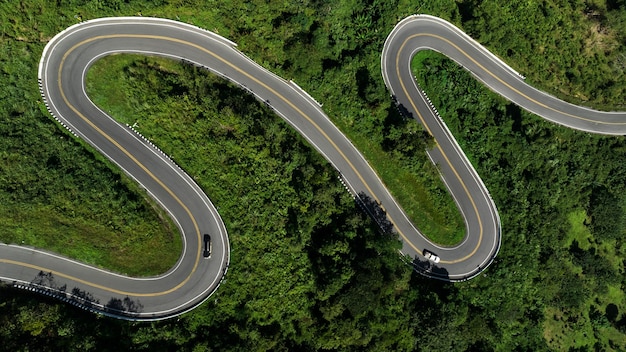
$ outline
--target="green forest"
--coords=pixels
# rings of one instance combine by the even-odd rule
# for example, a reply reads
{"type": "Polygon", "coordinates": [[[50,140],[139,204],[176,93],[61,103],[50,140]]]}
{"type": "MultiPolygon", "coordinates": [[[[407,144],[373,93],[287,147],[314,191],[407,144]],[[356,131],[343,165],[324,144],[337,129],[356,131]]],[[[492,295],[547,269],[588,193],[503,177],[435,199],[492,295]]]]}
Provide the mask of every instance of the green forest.
{"type": "MultiPolygon", "coordinates": [[[[432,52],[420,52],[413,61],[414,74],[485,182],[501,214],[502,248],[494,263],[478,278],[454,285],[422,278],[398,257],[399,239],[381,234],[373,221],[362,212],[340,182],[336,171],[286,123],[242,90],[203,70],[163,59],[119,54],[99,60],[90,70],[86,84],[92,100],[121,122],[131,124],[168,154],[199,183],[219,209],[230,235],[232,258],[226,280],[205,304],[177,318],[155,323],[134,323],[98,316],[60,302],[0,285],[0,336],[5,350],[74,350],[239,351],[243,350],[494,351],[626,351],[626,143],[624,138],[593,135],[550,124],[495,95],[449,59],[432,52]]],[[[457,25],[519,71],[533,85],[570,102],[605,110],[626,110],[626,0],[463,1],[455,0],[234,1],[159,0],[155,1],[0,1],[0,77],[0,242],[24,244],[50,250],[128,275],[150,275],[168,270],[181,252],[180,234],[165,214],[138,186],[97,152],[62,128],[48,115],[37,87],[37,64],[48,39],[72,24],[97,17],[142,15],[170,18],[198,25],[235,41],[241,51],[276,74],[295,81],[322,104],[326,113],[365,155],[417,226],[440,244],[455,244],[464,236],[463,220],[423,150],[433,143],[417,123],[399,116],[381,78],[380,55],[385,37],[399,20],[416,12],[440,16],[457,25]]]]}

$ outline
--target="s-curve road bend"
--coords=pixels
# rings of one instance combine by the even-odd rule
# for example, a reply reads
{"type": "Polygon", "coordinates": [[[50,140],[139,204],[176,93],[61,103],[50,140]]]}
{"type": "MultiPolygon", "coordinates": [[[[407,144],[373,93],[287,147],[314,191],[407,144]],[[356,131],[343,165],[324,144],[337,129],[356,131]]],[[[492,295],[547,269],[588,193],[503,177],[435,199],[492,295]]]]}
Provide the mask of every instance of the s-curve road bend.
{"type": "Polygon", "coordinates": [[[466,69],[492,90],[527,110],[553,122],[572,128],[594,133],[618,135],[626,135],[626,112],[603,112],[573,105],[553,97],[526,84],[523,77],[458,28],[445,20],[428,15],[415,15],[406,18],[396,25],[386,40],[381,57],[382,76],[392,96],[401,111],[416,118],[436,140],[436,146],[428,152],[431,160],[440,167],[442,177],[464,217],[467,229],[464,241],[456,247],[436,248],[433,252],[440,254],[442,266],[449,272],[449,280],[461,279],[475,275],[481,270],[471,272],[472,267],[483,267],[496,256],[500,243],[500,221],[496,208],[479,176],[424,93],[415,82],[411,69],[412,58],[419,50],[434,50],[450,58],[466,69]]]}
{"type": "Polygon", "coordinates": [[[157,320],[179,315],[202,303],[217,289],[228,268],[230,251],[226,230],[214,206],[195,182],[154,146],[131,129],[116,122],[93,104],[86,95],[84,87],[86,72],[95,61],[104,56],[119,53],[134,53],[172,58],[203,67],[239,85],[265,103],[303,135],[339,172],[348,189],[382,225],[390,224],[403,241],[403,253],[411,257],[416,269],[428,276],[453,281],[471,278],[491,263],[500,246],[500,225],[496,209],[484,186],[452,137],[419,90],[411,76],[410,59],[417,50],[430,49],[443,52],[471,71],[489,86],[524,107],[556,122],[595,132],[622,134],[621,115],[597,112],[569,105],[530,88],[510,69],[459,30],[446,22],[429,16],[416,16],[402,21],[393,31],[385,44],[382,57],[384,80],[398,103],[421,121],[436,139],[437,147],[430,152],[431,159],[442,167],[442,175],[466,220],[468,232],[463,242],[454,248],[441,248],[430,242],[412,225],[364,158],[323,112],[318,103],[294,83],[278,77],[252,61],[236,49],[235,44],[215,34],[187,24],[164,19],[136,17],[98,19],[74,25],[55,36],[44,49],[39,69],[40,88],[49,111],[65,128],[97,149],[139,183],[173,217],[183,236],[184,249],[177,264],[164,275],[147,278],[130,278],[91,267],[44,251],[12,245],[0,245],[0,278],[18,287],[41,292],[97,312],[117,317],[138,320],[157,320]],[[203,256],[203,233],[211,234],[214,249],[209,259],[203,256]],[[422,255],[424,248],[437,253],[442,259],[437,265],[429,265],[422,255]]]}
{"type": "Polygon", "coordinates": [[[74,25],[55,36],[44,49],[39,68],[40,89],[51,115],[73,134],[87,142],[117,165],[140,184],[167,211],[177,224],[184,238],[184,250],[176,266],[162,276],[147,278],[131,278],[100,270],[50,253],[18,246],[0,246],[0,278],[18,287],[33,290],[57,297],[87,309],[117,317],[136,320],[156,320],[175,316],[191,309],[203,302],[216,290],[228,267],[229,259],[229,245],[226,230],[215,208],[195,182],[154,146],[130,128],[119,124],[93,104],[85,93],[85,76],[90,66],[101,57],[119,53],[131,53],[159,56],[180,60],[209,70],[237,84],[263,102],[294,127],[338,170],[345,185],[366,207],[371,214],[377,214],[379,222],[393,224],[404,240],[410,254],[419,253],[419,248],[427,243],[410,223],[376,174],[358,151],[321,110],[321,105],[295,84],[271,73],[242,54],[232,42],[215,34],[187,24],[158,18],[127,17],[123,18],[103,18],[74,25]],[[209,259],[203,256],[203,233],[211,234],[214,251],[209,259]],[[386,208],[386,215],[379,211],[386,208]]]}

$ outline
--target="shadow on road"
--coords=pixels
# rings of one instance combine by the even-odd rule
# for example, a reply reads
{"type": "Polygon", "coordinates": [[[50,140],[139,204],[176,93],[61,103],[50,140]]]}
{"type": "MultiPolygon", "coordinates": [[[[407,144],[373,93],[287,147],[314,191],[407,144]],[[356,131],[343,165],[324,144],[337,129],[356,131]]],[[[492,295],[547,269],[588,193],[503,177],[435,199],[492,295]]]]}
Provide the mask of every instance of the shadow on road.
{"type": "Polygon", "coordinates": [[[445,268],[441,267],[434,263],[424,258],[420,258],[417,254],[411,263],[415,271],[425,276],[438,279],[445,281],[450,281],[449,272],[445,268]]]}
{"type": "Polygon", "coordinates": [[[143,312],[143,305],[138,301],[134,300],[127,296],[122,299],[118,298],[111,298],[106,305],[101,305],[99,299],[94,297],[92,293],[81,289],[77,287],[72,288],[68,293],[67,288],[67,284],[59,285],[53,273],[40,271],[30,283],[25,285],[13,284],[18,287],[63,300],[78,307],[89,310],[94,309],[102,311],[118,316],[133,316],[137,313],[143,312]]]}
{"type": "Polygon", "coordinates": [[[31,280],[31,284],[41,287],[50,288],[56,291],[64,293],[67,289],[67,285],[65,284],[59,286],[52,272],[46,272],[40,271],[35,278],[31,280]]]}
{"type": "Polygon", "coordinates": [[[414,115],[402,104],[398,102],[395,98],[395,96],[391,98],[396,105],[397,110],[400,114],[400,115],[408,119],[415,119],[414,115]]]}
{"type": "Polygon", "coordinates": [[[127,296],[123,299],[115,298],[111,298],[105,306],[105,310],[116,314],[135,313],[139,313],[143,311],[143,305],[138,301],[136,301],[127,296]]]}
{"type": "Polygon", "coordinates": [[[99,305],[99,300],[94,297],[91,293],[75,287],[69,292],[67,292],[67,284],[59,285],[53,273],[40,271],[26,288],[28,288],[32,291],[54,297],[69,299],[71,303],[86,308],[91,308],[99,305]]]}
{"type": "Polygon", "coordinates": [[[94,306],[99,304],[99,300],[94,297],[90,292],[74,287],[71,292],[73,299],[80,305],[85,308],[90,308],[94,306]]]}
{"type": "Polygon", "coordinates": [[[393,224],[389,220],[386,215],[386,211],[383,209],[382,205],[363,192],[359,192],[355,200],[360,207],[374,220],[384,234],[389,234],[393,232],[393,224]]]}

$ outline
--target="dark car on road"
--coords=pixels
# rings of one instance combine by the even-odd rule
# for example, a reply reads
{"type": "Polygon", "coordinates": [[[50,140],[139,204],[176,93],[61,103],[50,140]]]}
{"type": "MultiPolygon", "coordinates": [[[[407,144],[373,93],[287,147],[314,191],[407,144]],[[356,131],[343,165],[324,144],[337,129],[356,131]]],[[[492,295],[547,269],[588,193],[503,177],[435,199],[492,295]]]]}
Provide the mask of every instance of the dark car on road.
{"type": "Polygon", "coordinates": [[[204,250],[203,254],[204,258],[209,258],[211,254],[212,248],[211,238],[209,234],[204,234],[204,250]]]}

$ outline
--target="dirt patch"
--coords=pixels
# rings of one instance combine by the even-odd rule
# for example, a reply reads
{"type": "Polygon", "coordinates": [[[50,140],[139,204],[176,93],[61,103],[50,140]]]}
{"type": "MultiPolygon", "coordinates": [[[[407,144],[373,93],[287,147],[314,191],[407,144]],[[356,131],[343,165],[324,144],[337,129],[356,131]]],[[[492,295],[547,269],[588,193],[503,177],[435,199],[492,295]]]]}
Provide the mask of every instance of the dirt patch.
{"type": "Polygon", "coordinates": [[[601,22],[597,16],[588,17],[590,16],[588,13],[587,17],[591,19],[592,21],[588,30],[586,36],[583,40],[584,46],[584,55],[590,56],[599,51],[606,53],[608,53],[618,47],[619,43],[613,30],[601,22]]]}

